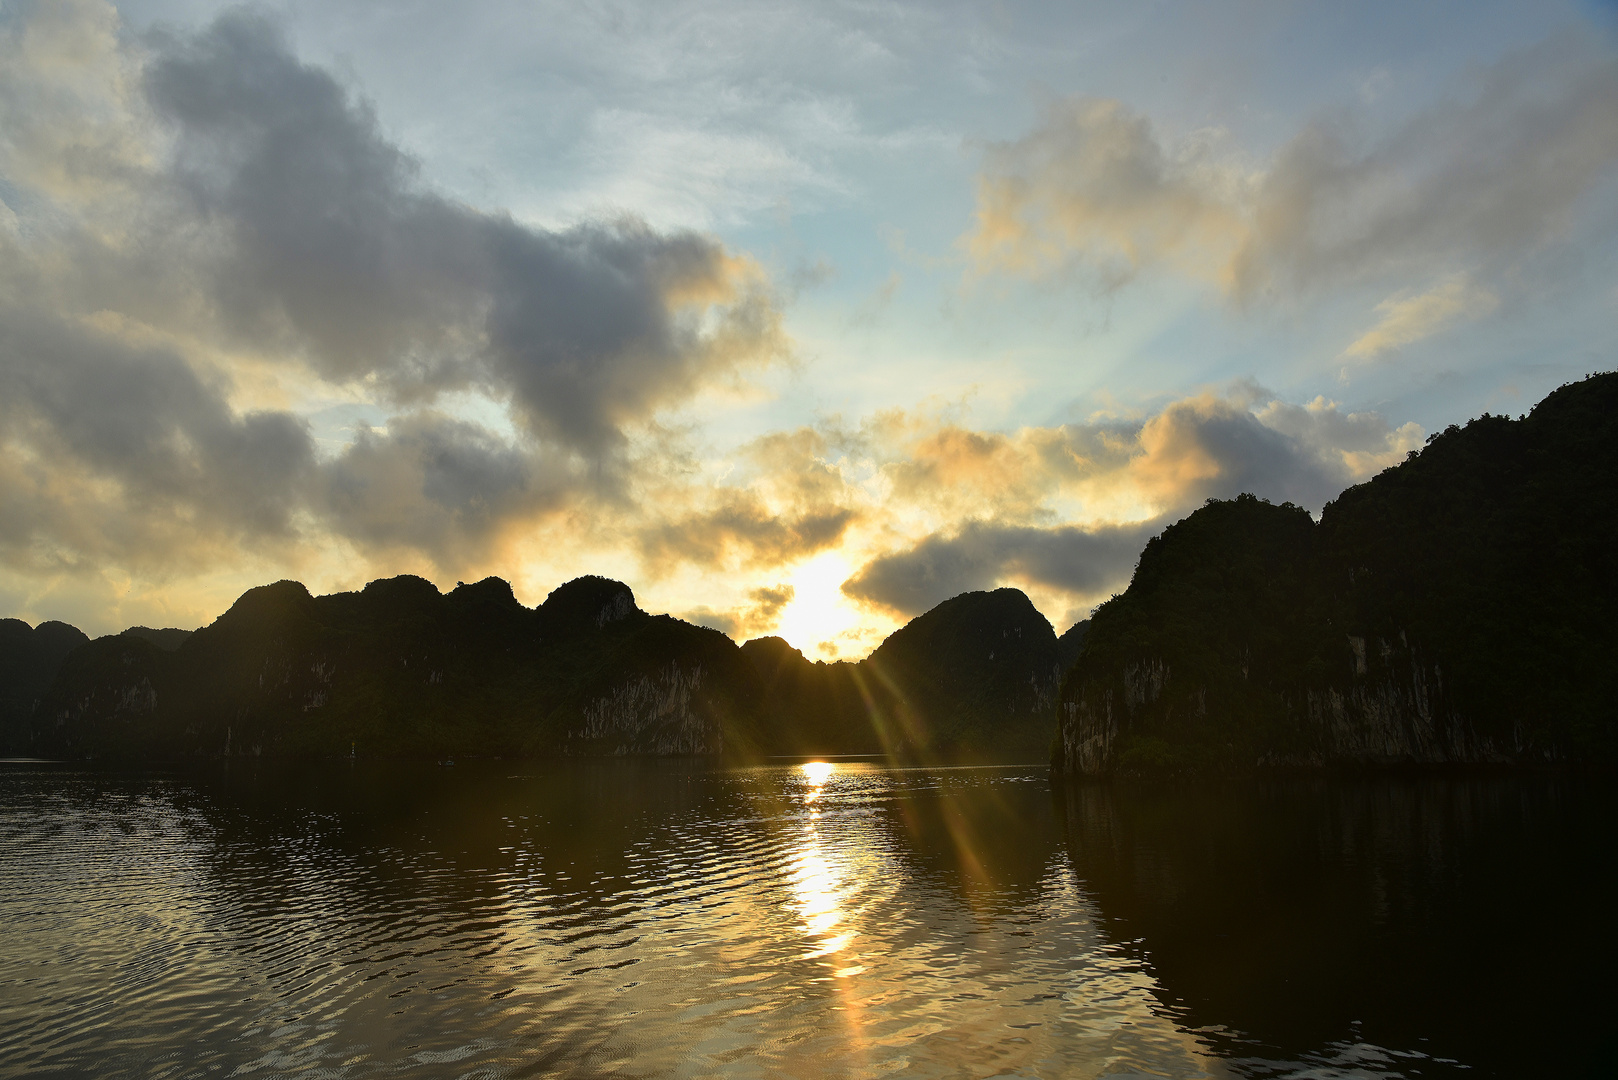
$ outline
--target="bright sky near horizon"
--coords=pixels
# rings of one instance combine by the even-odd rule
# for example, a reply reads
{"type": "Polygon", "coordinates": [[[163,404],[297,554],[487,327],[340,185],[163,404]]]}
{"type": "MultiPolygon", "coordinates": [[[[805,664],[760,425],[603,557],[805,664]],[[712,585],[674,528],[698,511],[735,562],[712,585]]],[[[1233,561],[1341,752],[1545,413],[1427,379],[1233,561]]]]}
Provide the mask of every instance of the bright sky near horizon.
{"type": "Polygon", "coordinates": [[[1203,501],[1245,491],[1314,509],[1418,447],[1428,433],[1486,411],[1520,414],[1556,385],[1618,364],[1618,11],[1606,4],[536,3],[276,3],[242,8],[185,0],[0,2],[0,614],[70,621],[90,632],[206,623],[249,586],[292,576],[323,593],[408,571],[448,587],[495,573],[529,603],[583,572],[627,580],[642,605],[748,637],[777,631],[813,658],[860,657],[907,618],[962,590],[1024,588],[1060,631],[1125,585],[1144,540],[1203,501]]]}

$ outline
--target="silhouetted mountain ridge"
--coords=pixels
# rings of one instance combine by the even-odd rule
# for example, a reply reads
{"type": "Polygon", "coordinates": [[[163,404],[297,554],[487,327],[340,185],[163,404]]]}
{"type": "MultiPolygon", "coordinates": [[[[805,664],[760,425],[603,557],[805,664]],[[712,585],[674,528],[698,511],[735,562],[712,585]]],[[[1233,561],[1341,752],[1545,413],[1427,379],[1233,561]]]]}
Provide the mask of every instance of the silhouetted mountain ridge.
{"type": "Polygon", "coordinates": [[[531,610],[517,601],[508,582],[493,577],[442,593],[426,579],[407,575],[372,582],[359,591],[315,596],[296,580],[250,588],[215,622],[193,633],[138,629],[88,642],[81,636],[9,725],[16,750],[50,756],[416,756],[576,754],[725,754],[742,760],[798,752],[883,753],[906,759],[987,755],[1035,760],[1049,743],[1058,649],[1051,627],[1019,591],[1006,589],[957,597],[906,625],[860,664],[815,665],[778,638],[737,646],[720,632],[640,610],[628,585],[593,575],[569,581],[531,610]]]}
{"type": "Polygon", "coordinates": [[[1058,641],[1049,623],[1020,590],[1008,589],[963,594],[944,602],[893,633],[867,658],[858,662],[812,662],[779,637],[750,640],[740,648],[760,674],[771,709],[771,721],[761,744],[770,752],[781,754],[860,753],[919,759],[941,753],[953,759],[1037,760],[1049,746],[1053,728],[1051,709],[1060,674],[1058,641]]]}
{"type": "Polygon", "coordinates": [[[71,625],[56,621],[46,621],[33,628],[19,619],[0,619],[0,753],[18,753],[23,748],[7,736],[27,723],[41,697],[49,688],[67,657],[76,649],[90,641],[87,636],[71,625]]]}
{"type": "Polygon", "coordinates": [[[142,626],[136,626],[125,630],[123,634],[141,638],[166,651],[176,650],[194,631],[175,628],[158,629],[142,626]]]}
{"type": "Polygon", "coordinates": [[[563,585],[535,610],[520,605],[506,582],[493,578],[443,594],[426,579],[404,576],[372,582],[361,591],[315,597],[299,582],[285,581],[250,589],[224,614],[168,653],[137,634],[98,639],[72,652],[33,716],[27,743],[33,753],[172,756],[210,754],[449,756],[459,753],[514,755],[541,753],[719,753],[729,738],[745,744],[759,711],[755,676],[728,639],[719,633],[639,610],[627,585],[595,577],[563,585]]]}

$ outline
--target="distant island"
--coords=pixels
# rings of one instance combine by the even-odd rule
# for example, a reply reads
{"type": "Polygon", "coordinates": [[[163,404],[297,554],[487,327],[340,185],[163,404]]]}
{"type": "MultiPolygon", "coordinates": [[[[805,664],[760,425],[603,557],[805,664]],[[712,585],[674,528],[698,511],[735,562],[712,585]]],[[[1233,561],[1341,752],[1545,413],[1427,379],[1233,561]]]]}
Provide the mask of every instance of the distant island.
{"type": "Polygon", "coordinates": [[[814,663],[779,637],[735,643],[720,632],[640,610],[628,585],[598,576],[571,580],[530,609],[497,577],[444,592],[412,576],[373,581],[361,591],[317,597],[292,580],[250,590],[212,624],[194,632],[139,627],[93,641],[66,624],[0,620],[0,751],[37,756],[95,758],[701,755],[748,762],[788,755],[872,755],[895,761],[1050,761],[1063,777],[1342,766],[1615,763],[1618,750],[1618,375],[1604,374],[1558,389],[1521,420],[1487,415],[1435,435],[1421,451],[1328,504],[1320,516],[1246,495],[1210,502],[1147,543],[1129,587],[1061,636],[1016,588],[961,594],[911,621],[860,662],[814,663]]]}
{"type": "Polygon", "coordinates": [[[860,663],[813,663],[778,637],[737,645],[720,632],[640,610],[627,584],[588,576],[560,586],[536,609],[521,605],[506,582],[494,577],[443,593],[425,579],[407,576],[372,582],[361,591],[316,597],[298,582],[284,581],[250,590],[214,623],[195,632],[138,628],[92,641],[66,624],[0,623],[0,673],[6,674],[0,737],[8,753],[74,758],[311,757],[416,757],[576,755],[709,755],[744,761],[793,754],[871,754],[902,761],[1042,759],[1048,754],[1059,678],[1083,634],[1082,625],[1060,639],[1024,594],[1012,588],[961,595],[908,623],[860,663]]]}

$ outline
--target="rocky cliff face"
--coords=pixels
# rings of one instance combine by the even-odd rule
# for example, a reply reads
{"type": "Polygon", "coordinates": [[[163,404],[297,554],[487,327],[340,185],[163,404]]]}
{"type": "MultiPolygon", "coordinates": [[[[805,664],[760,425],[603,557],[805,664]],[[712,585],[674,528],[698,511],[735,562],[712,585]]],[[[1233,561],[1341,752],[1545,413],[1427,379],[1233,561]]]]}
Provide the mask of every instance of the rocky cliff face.
{"type": "Polygon", "coordinates": [[[565,732],[563,745],[569,752],[620,755],[720,755],[724,748],[723,730],[712,711],[700,707],[704,673],[700,664],[685,667],[673,662],[665,670],[621,683],[586,705],[579,725],[565,732]]]}
{"type": "Polygon", "coordinates": [[[1424,451],[1327,505],[1318,525],[1296,506],[1272,506],[1250,496],[1207,505],[1148,544],[1128,592],[1098,608],[1062,693],[1055,770],[1069,775],[1319,765],[1604,762],[1618,760],[1618,544],[1618,376],[1606,375],[1560,389],[1521,421],[1488,416],[1436,436],[1424,451]]]}
{"type": "MultiPolygon", "coordinates": [[[[1142,658],[1124,666],[1116,686],[1092,680],[1075,685],[1063,702],[1057,761],[1060,772],[1097,777],[1111,772],[1196,771],[1208,765],[1304,768],[1343,764],[1380,765],[1505,764],[1524,760],[1528,752],[1521,729],[1500,738],[1480,735],[1447,694],[1442,669],[1421,659],[1407,644],[1392,644],[1380,639],[1382,664],[1363,664],[1335,685],[1278,689],[1270,708],[1280,719],[1261,732],[1247,731],[1239,721],[1214,724],[1227,738],[1212,743],[1197,729],[1210,725],[1210,694],[1218,714],[1219,679],[1180,678],[1163,658],[1142,658]]],[[[1350,649],[1364,648],[1364,638],[1348,637],[1350,649]]],[[[1556,761],[1555,752],[1543,755],[1545,761],[1556,761]]]]}
{"type": "Polygon", "coordinates": [[[1318,751],[1292,759],[1278,755],[1268,764],[1315,764],[1335,762],[1386,764],[1505,763],[1516,759],[1524,749],[1520,740],[1501,743],[1478,734],[1447,692],[1442,668],[1424,659],[1401,637],[1393,643],[1382,637],[1371,642],[1369,658],[1366,638],[1350,635],[1346,638],[1353,656],[1353,671],[1334,685],[1305,689],[1295,706],[1318,751]]]}

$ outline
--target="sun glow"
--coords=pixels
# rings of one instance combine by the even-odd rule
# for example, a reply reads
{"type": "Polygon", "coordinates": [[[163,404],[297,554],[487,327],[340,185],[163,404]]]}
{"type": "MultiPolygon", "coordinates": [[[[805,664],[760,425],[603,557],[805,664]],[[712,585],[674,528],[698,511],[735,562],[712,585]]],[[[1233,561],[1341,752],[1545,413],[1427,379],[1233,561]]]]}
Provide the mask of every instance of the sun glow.
{"type": "Polygon", "coordinates": [[[841,585],[854,573],[854,567],[840,551],[826,551],[794,568],[788,581],[794,590],[793,600],[784,607],[774,633],[785,639],[812,660],[862,657],[895,627],[890,618],[864,610],[841,591],[841,585]]]}

